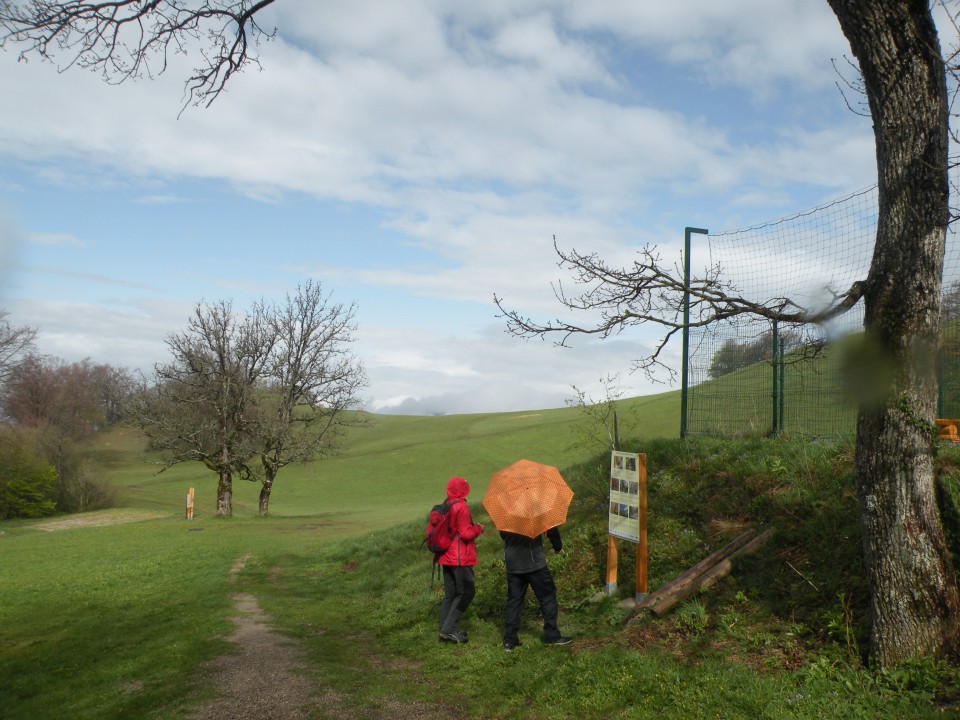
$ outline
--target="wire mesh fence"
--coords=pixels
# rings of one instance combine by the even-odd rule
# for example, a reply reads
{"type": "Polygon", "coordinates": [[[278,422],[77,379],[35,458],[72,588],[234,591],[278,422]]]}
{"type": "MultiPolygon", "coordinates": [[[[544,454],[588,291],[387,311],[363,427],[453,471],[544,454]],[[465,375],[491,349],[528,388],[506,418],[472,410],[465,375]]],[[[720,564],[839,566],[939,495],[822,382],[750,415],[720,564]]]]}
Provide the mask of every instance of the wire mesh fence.
{"type": "MultiPolygon", "coordinates": [[[[844,367],[851,346],[859,340],[863,322],[862,300],[848,312],[822,325],[777,323],[749,314],[690,329],[685,429],[689,435],[762,435],[784,433],[802,436],[850,435],[855,431],[857,376],[844,367]]],[[[706,234],[710,267],[716,267],[741,296],[760,302],[784,296],[806,307],[817,307],[849,289],[854,282],[867,277],[877,226],[876,186],[850,194],[824,206],[744,230],[706,234]]],[[[938,359],[940,382],[940,417],[960,418],[960,245],[953,230],[947,236],[944,270],[943,342],[938,359]]]]}

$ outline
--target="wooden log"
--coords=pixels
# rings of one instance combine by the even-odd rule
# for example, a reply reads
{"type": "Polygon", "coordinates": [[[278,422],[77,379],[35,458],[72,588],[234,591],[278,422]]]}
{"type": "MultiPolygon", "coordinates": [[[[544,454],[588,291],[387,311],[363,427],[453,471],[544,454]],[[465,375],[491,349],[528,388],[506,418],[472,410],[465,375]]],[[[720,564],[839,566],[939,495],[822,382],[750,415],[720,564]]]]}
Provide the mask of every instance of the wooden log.
{"type": "Polygon", "coordinates": [[[679,576],[659,588],[645,598],[634,607],[634,613],[644,608],[654,605],[666,594],[691,583],[700,575],[735,552],[757,534],[755,529],[750,528],[724,546],[696,564],[679,576]]]}
{"type": "Polygon", "coordinates": [[[660,596],[657,602],[649,607],[651,613],[659,617],[664,615],[685,599],[704,589],[711,587],[714,583],[731,573],[733,566],[733,560],[737,557],[755,552],[772,535],[772,530],[767,530],[749,541],[699,575],[690,582],[675,587],[660,596]]]}
{"type": "Polygon", "coordinates": [[[645,598],[633,608],[623,622],[628,623],[636,617],[642,610],[654,607],[665,597],[694,585],[699,589],[698,579],[717,565],[736,553],[756,536],[756,530],[751,528],[745,531],[721,548],[702,560],[680,575],[662,586],[645,598]]]}

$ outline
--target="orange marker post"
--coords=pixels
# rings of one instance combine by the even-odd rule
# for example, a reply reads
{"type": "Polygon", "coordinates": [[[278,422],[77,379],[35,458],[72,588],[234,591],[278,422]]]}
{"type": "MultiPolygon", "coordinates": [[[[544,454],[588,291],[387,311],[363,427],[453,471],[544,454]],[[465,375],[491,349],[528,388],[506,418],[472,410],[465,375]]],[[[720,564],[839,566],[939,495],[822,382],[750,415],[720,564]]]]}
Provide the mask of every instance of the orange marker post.
{"type": "Polygon", "coordinates": [[[608,534],[608,543],[606,581],[605,590],[608,595],[615,594],[617,587],[618,563],[618,545],[617,538],[608,534]]]}
{"type": "Polygon", "coordinates": [[[640,524],[638,545],[636,555],[636,587],[635,598],[638,603],[647,595],[647,561],[648,557],[647,536],[647,477],[646,454],[640,454],[639,459],[639,520],[640,524]]]}

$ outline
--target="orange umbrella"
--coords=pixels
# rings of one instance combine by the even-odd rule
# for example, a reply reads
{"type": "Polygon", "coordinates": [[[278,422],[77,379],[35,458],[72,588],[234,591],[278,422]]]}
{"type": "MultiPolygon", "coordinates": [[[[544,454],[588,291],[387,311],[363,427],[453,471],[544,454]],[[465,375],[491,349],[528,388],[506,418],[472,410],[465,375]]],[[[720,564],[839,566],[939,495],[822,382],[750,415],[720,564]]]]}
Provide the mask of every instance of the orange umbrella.
{"type": "Polygon", "coordinates": [[[549,529],[565,522],[568,509],[574,494],[555,467],[522,459],[510,466],[495,473],[492,477],[482,503],[498,529],[531,537],[535,537],[549,529]]]}

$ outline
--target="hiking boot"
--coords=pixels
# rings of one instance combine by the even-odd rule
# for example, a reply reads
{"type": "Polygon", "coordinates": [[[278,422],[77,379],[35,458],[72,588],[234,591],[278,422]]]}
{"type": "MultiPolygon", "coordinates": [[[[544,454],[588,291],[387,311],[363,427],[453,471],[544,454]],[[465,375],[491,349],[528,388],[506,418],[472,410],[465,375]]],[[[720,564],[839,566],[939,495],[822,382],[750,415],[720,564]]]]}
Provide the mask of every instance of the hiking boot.
{"type": "Polygon", "coordinates": [[[512,652],[523,643],[518,640],[514,641],[510,640],[505,640],[503,646],[504,650],[508,652],[512,652]]]}
{"type": "Polygon", "coordinates": [[[544,645],[550,645],[559,646],[571,644],[573,641],[573,637],[566,637],[562,636],[551,640],[544,640],[544,645]]]}
{"type": "Polygon", "coordinates": [[[460,644],[464,644],[468,642],[467,634],[461,631],[450,633],[440,633],[439,640],[442,642],[460,644]]]}

